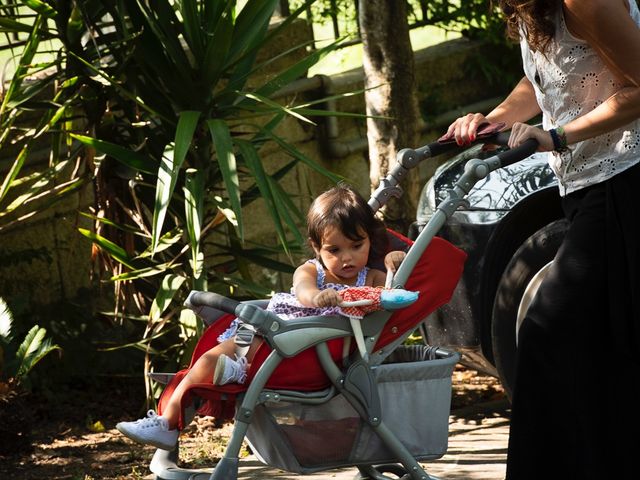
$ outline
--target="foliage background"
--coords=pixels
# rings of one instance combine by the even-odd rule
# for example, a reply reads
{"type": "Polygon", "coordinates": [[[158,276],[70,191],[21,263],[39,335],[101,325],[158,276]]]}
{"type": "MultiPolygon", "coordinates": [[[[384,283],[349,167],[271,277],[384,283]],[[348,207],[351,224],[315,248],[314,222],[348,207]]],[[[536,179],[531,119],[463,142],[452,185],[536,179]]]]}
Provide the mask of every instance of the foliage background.
{"type": "MultiPolygon", "coordinates": [[[[276,260],[283,251],[293,257],[305,247],[299,228],[303,217],[295,197],[302,192],[283,191],[279,181],[300,164],[334,181],[336,176],[286,142],[278,129],[284,117],[294,117],[303,123],[328,113],[317,107],[327,99],[298,99],[285,105],[272,99],[280,88],[305,75],[310,67],[341,43],[353,41],[349,35],[320,49],[308,44],[291,45],[270,58],[260,54],[302,14],[317,20],[337,11],[347,34],[355,33],[355,1],[291,2],[291,15],[269,30],[267,26],[277,1],[217,2],[157,0],[152,10],[142,1],[107,0],[51,1],[30,0],[18,6],[3,3],[0,23],[17,66],[2,99],[0,148],[17,152],[0,189],[0,229],[10,229],[88,187],[95,193],[92,201],[80,213],[78,231],[93,243],[95,289],[76,298],[35,312],[27,303],[14,310],[23,330],[41,320],[64,350],[64,357],[35,381],[53,392],[62,381],[95,383],[103,375],[138,374],[142,363],[147,371],[184,364],[203,325],[180,305],[189,289],[207,289],[240,298],[268,295],[270,290],[253,278],[250,266],[256,264],[273,271],[291,272],[292,264],[276,260]],[[247,212],[258,199],[266,202],[279,246],[246,238],[247,212]],[[289,159],[273,166],[262,163],[260,150],[276,147],[289,159]],[[29,163],[43,144],[49,152],[45,166],[29,163]],[[291,67],[279,69],[285,58],[291,67]]],[[[461,1],[455,8],[445,1],[411,2],[413,22],[426,22],[506,47],[500,26],[487,1],[461,1]]],[[[480,69],[497,81],[505,81],[498,66],[479,58],[469,69],[480,69]]],[[[439,114],[437,102],[423,103],[424,114],[439,114]]],[[[53,365],[54,357],[42,362],[53,365]]]]}

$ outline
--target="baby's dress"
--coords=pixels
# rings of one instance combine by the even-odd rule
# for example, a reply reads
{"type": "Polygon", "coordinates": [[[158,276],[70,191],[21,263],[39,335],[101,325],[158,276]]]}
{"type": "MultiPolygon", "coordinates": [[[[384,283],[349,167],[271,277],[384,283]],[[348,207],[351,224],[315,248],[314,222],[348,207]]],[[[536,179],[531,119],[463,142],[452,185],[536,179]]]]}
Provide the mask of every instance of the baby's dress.
{"type": "MultiPolygon", "coordinates": [[[[289,319],[309,316],[332,315],[342,315],[340,307],[336,306],[326,307],[307,307],[301,304],[297,299],[292,288],[290,293],[281,292],[274,295],[271,299],[266,309],[275,313],[280,317],[284,319],[289,319]]],[[[316,265],[317,274],[316,279],[318,289],[323,290],[330,288],[336,290],[342,290],[349,287],[349,285],[330,283],[325,283],[325,272],[323,267],[317,259],[312,259],[307,262],[316,265]]],[[[218,337],[219,342],[232,338],[236,333],[241,322],[235,318],[227,330],[218,337]]],[[[358,274],[357,280],[355,286],[361,287],[365,285],[368,272],[368,267],[364,267],[358,274]]]]}

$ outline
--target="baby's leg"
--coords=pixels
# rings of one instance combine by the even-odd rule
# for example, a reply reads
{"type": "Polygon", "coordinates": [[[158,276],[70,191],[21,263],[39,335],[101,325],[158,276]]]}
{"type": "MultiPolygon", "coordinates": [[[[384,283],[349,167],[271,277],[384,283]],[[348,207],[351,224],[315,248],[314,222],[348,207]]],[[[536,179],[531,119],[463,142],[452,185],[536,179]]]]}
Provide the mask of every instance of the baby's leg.
{"type": "Polygon", "coordinates": [[[222,354],[233,357],[235,350],[234,338],[231,338],[217,345],[198,358],[189,371],[177,386],[163,410],[162,415],[168,421],[170,429],[174,429],[177,427],[180,410],[180,402],[183,395],[186,390],[190,385],[198,383],[211,383],[218,358],[222,354]]]}

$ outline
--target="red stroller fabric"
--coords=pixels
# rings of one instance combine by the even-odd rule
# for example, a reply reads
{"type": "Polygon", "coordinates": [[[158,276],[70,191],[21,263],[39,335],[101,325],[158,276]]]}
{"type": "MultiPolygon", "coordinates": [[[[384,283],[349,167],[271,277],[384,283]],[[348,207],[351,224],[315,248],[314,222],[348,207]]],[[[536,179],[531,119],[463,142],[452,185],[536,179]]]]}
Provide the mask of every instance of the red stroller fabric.
{"type": "MultiPolygon", "coordinates": [[[[462,273],[466,253],[439,237],[434,237],[416,265],[403,288],[407,290],[419,292],[419,299],[411,305],[393,313],[384,326],[374,349],[376,351],[400,337],[408,331],[414,329],[431,313],[449,301],[462,273]]],[[[217,386],[210,383],[190,385],[181,402],[182,408],[178,428],[184,428],[184,409],[192,403],[193,395],[201,398],[205,401],[196,411],[202,415],[213,416],[220,420],[228,420],[233,419],[236,395],[247,389],[254,375],[272,350],[266,343],[262,343],[257,349],[247,372],[247,379],[244,384],[231,384],[217,386]]],[[[292,358],[285,358],[278,366],[266,384],[266,388],[303,391],[315,391],[324,389],[330,386],[330,382],[318,360],[315,349],[311,347],[292,358]]],[[[233,319],[233,315],[225,315],[205,330],[193,353],[191,365],[204,353],[216,345],[218,336],[225,330],[233,319]]],[[[160,398],[158,409],[160,414],[176,386],[189,370],[185,369],[179,372],[166,387],[160,398]]],[[[333,360],[340,366],[342,360],[344,339],[335,339],[327,342],[333,360]]],[[[395,232],[389,232],[406,245],[412,245],[411,240],[395,232]]]]}

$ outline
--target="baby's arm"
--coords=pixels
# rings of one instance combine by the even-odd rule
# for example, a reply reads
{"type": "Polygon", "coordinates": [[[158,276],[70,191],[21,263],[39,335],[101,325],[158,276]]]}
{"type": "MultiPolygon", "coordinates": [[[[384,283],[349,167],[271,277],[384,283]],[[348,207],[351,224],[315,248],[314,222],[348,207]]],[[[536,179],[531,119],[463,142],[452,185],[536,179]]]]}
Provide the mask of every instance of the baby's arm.
{"type": "Polygon", "coordinates": [[[407,255],[404,251],[397,250],[389,252],[385,257],[384,264],[386,269],[391,271],[395,273],[397,269],[407,255]]]}
{"type": "Polygon", "coordinates": [[[293,290],[299,302],[306,307],[324,307],[337,305],[342,300],[337,291],[330,288],[323,290],[318,289],[316,282],[317,271],[315,266],[309,263],[305,263],[296,269],[293,278],[293,290]]]}
{"type": "MultiPolygon", "coordinates": [[[[406,255],[404,251],[391,251],[386,255],[384,260],[385,268],[390,271],[395,272],[406,255]]],[[[386,282],[386,273],[380,270],[374,269],[370,269],[367,282],[367,286],[384,286],[386,282]]]]}

